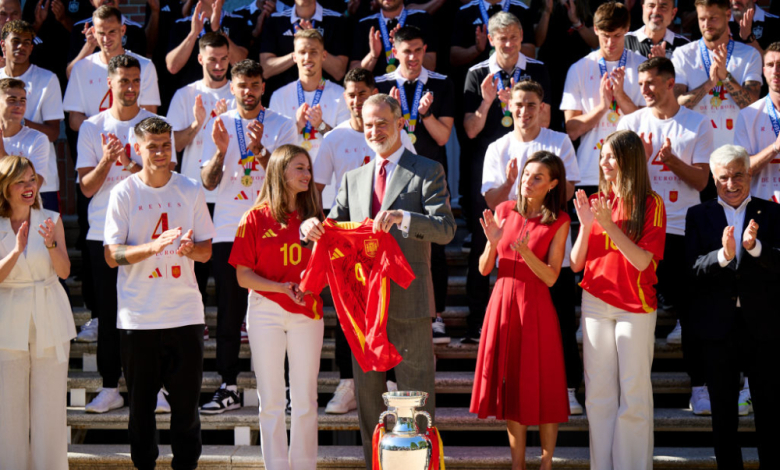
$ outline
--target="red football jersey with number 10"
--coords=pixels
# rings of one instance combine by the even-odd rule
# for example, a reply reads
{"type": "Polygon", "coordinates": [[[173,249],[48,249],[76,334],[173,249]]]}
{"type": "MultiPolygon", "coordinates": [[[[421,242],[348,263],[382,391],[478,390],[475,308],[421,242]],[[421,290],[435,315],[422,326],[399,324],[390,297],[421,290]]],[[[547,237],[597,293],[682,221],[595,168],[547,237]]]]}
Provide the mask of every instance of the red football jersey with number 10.
{"type": "Polygon", "coordinates": [[[328,218],[324,224],[325,233],[317,242],[301,283],[301,289],[318,293],[329,284],[340,323],[356,360],[364,371],[386,371],[396,366],[403,359],[388,339],[386,328],[388,307],[390,299],[390,279],[406,289],[416,277],[392,235],[384,232],[373,233],[373,220],[367,219],[361,223],[352,222],[338,223],[328,218]]]}
{"type": "MultiPolygon", "coordinates": [[[[659,261],[663,258],[666,229],[666,216],[664,202],[655,192],[646,199],[644,225],[641,239],[636,243],[639,247],[653,254],[653,258],[649,266],[641,272],[634,267],[618,249],[599,223],[594,221],[590,234],[585,268],[581,287],[592,295],[613,306],[634,313],[651,313],[657,309],[657,303],[655,287],[657,283],[656,269],[659,261]]],[[[625,218],[621,213],[620,204],[615,202],[612,212],[612,219],[620,227],[625,218]]],[[[594,199],[596,194],[589,199],[594,199]]]]}
{"type": "MultiPolygon", "coordinates": [[[[241,265],[249,267],[257,274],[267,279],[277,282],[300,282],[301,274],[307,265],[312,254],[311,250],[301,246],[299,231],[301,222],[296,212],[290,213],[286,229],[272,217],[268,205],[246,212],[239,223],[229,262],[234,267],[241,265]]],[[[319,295],[308,295],[304,298],[305,306],[297,304],[284,293],[257,291],[263,296],[277,303],[289,312],[303,314],[316,320],[322,319],[322,302],[319,295]]]]}

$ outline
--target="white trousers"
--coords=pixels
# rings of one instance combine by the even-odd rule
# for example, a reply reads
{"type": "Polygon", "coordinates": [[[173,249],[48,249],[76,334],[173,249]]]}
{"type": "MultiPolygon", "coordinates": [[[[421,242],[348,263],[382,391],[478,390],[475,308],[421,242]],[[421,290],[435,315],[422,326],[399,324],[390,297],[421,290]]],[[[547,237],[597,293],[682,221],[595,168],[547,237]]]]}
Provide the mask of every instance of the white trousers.
{"type": "Polygon", "coordinates": [[[651,371],[654,349],[654,335],[657,313],[641,314],[628,312],[612,306],[583,290],[582,305],[584,372],[586,389],[586,406],[589,425],[591,470],[652,470],[653,432],[654,421],[651,371]]]}
{"type": "Polygon", "coordinates": [[[252,291],[249,296],[247,322],[247,330],[251,349],[259,399],[259,420],[263,458],[266,470],[315,470],[317,461],[318,433],[318,377],[324,330],[324,321],[311,319],[302,314],[290,313],[274,302],[252,291]],[[289,454],[286,430],[286,404],[284,370],[285,353],[288,357],[291,405],[292,409],[289,454]]]}
{"type": "MultiPolygon", "coordinates": [[[[35,327],[31,319],[28,351],[0,349],[0,470],[68,470],[67,447],[67,383],[68,361],[58,362],[55,347],[45,349],[41,358],[36,355],[36,338],[35,327]]],[[[70,344],[66,342],[63,346],[67,357],[70,344]]]]}

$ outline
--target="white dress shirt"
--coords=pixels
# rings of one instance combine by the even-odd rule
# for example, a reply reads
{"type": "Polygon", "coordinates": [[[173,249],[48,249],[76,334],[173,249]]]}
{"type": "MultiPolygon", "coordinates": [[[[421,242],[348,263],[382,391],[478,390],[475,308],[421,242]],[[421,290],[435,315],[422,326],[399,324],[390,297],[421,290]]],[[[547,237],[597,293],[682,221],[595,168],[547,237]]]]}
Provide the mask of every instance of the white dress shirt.
{"type": "MultiPolygon", "coordinates": [[[[385,166],[386,173],[385,194],[386,196],[389,184],[402,155],[406,149],[402,144],[397,151],[385,158],[378,155],[375,156],[376,166],[375,164],[374,181],[374,187],[376,187],[376,182],[379,175],[382,160],[386,160],[388,162],[385,166]]],[[[403,211],[403,220],[398,226],[399,230],[401,230],[405,239],[408,235],[408,234],[411,217],[408,211],[403,211]]],[[[375,218],[378,214],[374,214],[375,218]]]]}
{"type": "MultiPolygon", "coordinates": [[[[741,254],[742,236],[744,231],[746,207],[752,198],[749,195],[738,208],[734,208],[726,203],[718,196],[718,203],[724,208],[724,212],[729,226],[734,226],[734,236],[736,244],[735,254],[737,265],[739,265],[741,254]]],[[[761,253],[762,247],[760,240],[757,239],[753,250],[746,250],[752,257],[759,257],[761,253]]],[[[725,249],[721,248],[718,252],[718,259],[720,267],[725,267],[731,262],[725,258],[725,249]]],[[[737,307],[741,307],[741,303],[739,298],[737,298],[737,307]]]]}

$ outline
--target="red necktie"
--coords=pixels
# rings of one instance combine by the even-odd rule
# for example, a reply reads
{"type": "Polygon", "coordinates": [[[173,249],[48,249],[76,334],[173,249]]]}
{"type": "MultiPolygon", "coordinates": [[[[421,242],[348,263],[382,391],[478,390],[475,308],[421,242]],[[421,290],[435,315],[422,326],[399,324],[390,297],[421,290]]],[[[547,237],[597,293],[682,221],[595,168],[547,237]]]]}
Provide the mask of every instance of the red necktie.
{"type": "Polygon", "coordinates": [[[374,191],[372,201],[372,207],[373,217],[376,217],[380,211],[383,199],[385,193],[387,174],[386,166],[388,162],[384,159],[381,160],[379,171],[374,184],[374,191]]]}

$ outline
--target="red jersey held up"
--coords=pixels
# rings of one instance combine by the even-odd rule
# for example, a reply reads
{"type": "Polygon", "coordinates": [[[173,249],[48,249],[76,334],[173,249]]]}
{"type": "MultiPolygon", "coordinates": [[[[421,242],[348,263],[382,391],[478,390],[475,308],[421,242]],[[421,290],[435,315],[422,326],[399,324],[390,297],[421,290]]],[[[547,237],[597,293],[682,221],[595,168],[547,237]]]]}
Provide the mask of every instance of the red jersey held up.
{"type": "Polygon", "coordinates": [[[360,223],[353,222],[339,223],[329,219],[324,222],[325,232],[316,245],[300,285],[301,289],[319,294],[326,284],[330,287],[339,320],[354,356],[364,372],[389,370],[401,362],[402,357],[388,339],[386,329],[391,279],[406,290],[415,276],[394,238],[386,232],[372,233],[373,221],[369,218],[360,223]]]}
{"type": "MultiPolygon", "coordinates": [[[[666,216],[664,203],[660,196],[653,192],[646,200],[644,225],[641,239],[636,243],[639,247],[653,254],[653,258],[649,266],[641,272],[635,268],[619,250],[598,222],[594,221],[589,237],[587,256],[581,287],[589,293],[610,305],[634,313],[651,313],[657,309],[657,302],[655,286],[657,282],[656,269],[659,261],[663,258],[666,230],[666,216]]],[[[609,198],[614,201],[612,212],[612,220],[621,227],[625,219],[621,209],[622,205],[610,194],[609,198]]],[[[593,194],[590,199],[597,197],[593,194]]]]}
{"type": "MultiPolygon", "coordinates": [[[[302,273],[310,260],[312,251],[301,246],[299,231],[301,222],[296,211],[290,213],[287,227],[283,228],[272,216],[267,205],[257,209],[246,212],[239,223],[229,262],[234,267],[241,265],[251,268],[258,275],[276,282],[300,282],[302,273]]],[[[305,306],[296,304],[284,293],[256,291],[261,295],[275,302],[291,313],[302,314],[316,320],[322,319],[322,299],[317,295],[308,295],[304,298],[305,306]]]]}

